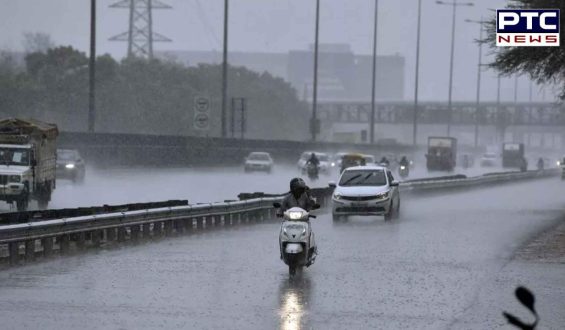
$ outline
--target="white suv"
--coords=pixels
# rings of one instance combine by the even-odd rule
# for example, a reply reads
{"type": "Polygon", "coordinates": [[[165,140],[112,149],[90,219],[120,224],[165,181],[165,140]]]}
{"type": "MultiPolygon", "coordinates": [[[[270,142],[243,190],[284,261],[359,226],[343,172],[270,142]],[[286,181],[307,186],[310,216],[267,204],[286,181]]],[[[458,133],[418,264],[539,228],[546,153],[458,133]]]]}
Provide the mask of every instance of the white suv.
{"type": "Polygon", "coordinates": [[[399,183],[395,181],[391,171],[385,167],[379,166],[358,166],[346,169],[342,174],[337,185],[331,184],[335,189],[332,197],[333,203],[333,217],[334,221],[339,221],[342,217],[346,217],[350,215],[365,216],[378,215],[376,216],[384,215],[386,221],[398,218],[400,206],[399,183]]]}

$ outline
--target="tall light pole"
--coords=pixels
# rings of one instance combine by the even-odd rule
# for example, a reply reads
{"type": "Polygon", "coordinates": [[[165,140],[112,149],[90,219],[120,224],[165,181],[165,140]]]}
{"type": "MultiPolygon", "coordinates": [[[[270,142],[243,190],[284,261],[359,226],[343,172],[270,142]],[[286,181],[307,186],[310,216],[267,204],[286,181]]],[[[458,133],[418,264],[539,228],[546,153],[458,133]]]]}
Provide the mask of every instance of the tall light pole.
{"type": "Polygon", "coordinates": [[[474,139],[474,145],[476,149],[478,147],[479,125],[479,115],[480,99],[481,83],[482,61],[482,47],[483,29],[483,25],[487,22],[482,19],[480,20],[474,20],[466,19],[465,22],[479,24],[480,28],[479,39],[479,53],[477,75],[477,84],[476,103],[475,116],[474,139]]]}
{"type": "Polygon", "coordinates": [[[460,6],[475,6],[472,2],[459,3],[455,0],[453,2],[439,1],[439,0],[435,2],[440,5],[445,5],[452,6],[452,20],[451,43],[451,51],[449,84],[448,103],[448,115],[447,132],[447,136],[450,136],[451,131],[452,103],[453,76],[454,59],[455,37],[456,10],[460,6]]]}
{"type": "Polygon", "coordinates": [[[495,126],[500,125],[502,133],[501,132],[502,138],[501,136],[502,141],[500,142],[504,142],[504,135],[505,135],[502,122],[501,103],[501,75],[502,74],[498,73],[497,80],[497,91],[496,112],[496,121],[495,126]]]}
{"type": "Polygon", "coordinates": [[[221,134],[222,138],[227,138],[227,86],[228,64],[227,60],[228,44],[228,0],[224,0],[224,21],[223,50],[222,73],[222,102],[221,125],[221,134]]]}
{"type": "Polygon", "coordinates": [[[375,108],[376,86],[376,74],[377,66],[376,62],[377,58],[377,43],[378,21],[378,0],[375,0],[374,15],[374,20],[373,43],[373,51],[372,84],[371,114],[370,123],[370,143],[373,144],[374,142],[375,118],[375,108]]]}
{"type": "Polygon", "coordinates": [[[95,128],[96,111],[95,104],[95,89],[96,55],[96,0],[91,0],[91,9],[90,32],[90,43],[89,66],[89,101],[88,124],[88,132],[94,132],[95,128]]]}
{"type": "Polygon", "coordinates": [[[422,0],[418,0],[418,7],[417,30],[416,54],[415,75],[415,88],[414,105],[413,128],[413,145],[416,146],[417,144],[417,130],[418,114],[419,80],[419,72],[420,50],[421,23],[421,10],[422,0]]]}
{"type": "Polygon", "coordinates": [[[319,10],[320,0],[316,0],[316,8],[315,31],[314,58],[314,66],[313,89],[313,102],[312,117],[310,125],[312,136],[312,141],[316,142],[317,131],[318,127],[317,122],[317,90],[318,68],[318,56],[319,34],[319,10]]]}

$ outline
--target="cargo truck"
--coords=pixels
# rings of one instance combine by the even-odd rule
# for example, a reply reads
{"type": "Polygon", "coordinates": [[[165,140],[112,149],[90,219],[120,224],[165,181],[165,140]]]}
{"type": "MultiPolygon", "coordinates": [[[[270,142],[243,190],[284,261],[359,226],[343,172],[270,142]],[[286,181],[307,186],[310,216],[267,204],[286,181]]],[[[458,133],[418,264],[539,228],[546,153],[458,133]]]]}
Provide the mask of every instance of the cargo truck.
{"type": "Polygon", "coordinates": [[[11,204],[15,203],[18,211],[27,211],[30,200],[36,200],[40,209],[45,209],[50,201],[52,193],[56,186],[56,144],[58,133],[58,129],[56,125],[33,120],[9,118],[0,121],[0,200],[11,204]]]}

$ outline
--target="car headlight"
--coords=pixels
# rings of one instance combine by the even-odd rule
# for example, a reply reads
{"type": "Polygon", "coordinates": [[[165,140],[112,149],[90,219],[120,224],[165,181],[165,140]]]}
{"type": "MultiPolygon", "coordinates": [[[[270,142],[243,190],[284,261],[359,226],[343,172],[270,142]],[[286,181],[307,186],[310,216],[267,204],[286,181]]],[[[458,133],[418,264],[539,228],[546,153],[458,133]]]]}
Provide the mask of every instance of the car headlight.
{"type": "Polygon", "coordinates": [[[303,218],[304,214],[304,212],[298,211],[291,211],[293,212],[289,212],[288,217],[292,220],[299,220],[303,218]]]}
{"type": "Polygon", "coordinates": [[[336,166],[335,162],[332,162],[331,165],[331,167],[335,167],[336,166]]]}
{"type": "Polygon", "coordinates": [[[390,191],[389,191],[376,195],[377,200],[378,199],[387,199],[389,197],[390,193],[390,191]]]}
{"type": "Polygon", "coordinates": [[[21,176],[17,175],[10,175],[8,179],[9,182],[16,183],[20,183],[21,181],[21,176]]]}
{"type": "Polygon", "coordinates": [[[562,162],[558,161],[556,162],[557,166],[560,166],[562,164],[560,163],[562,162]]]}
{"type": "Polygon", "coordinates": [[[69,163],[71,164],[67,164],[66,163],[65,168],[69,169],[73,169],[75,168],[75,164],[69,163]]]}
{"type": "Polygon", "coordinates": [[[340,195],[342,194],[336,193],[333,195],[333,198],[336,200],[340,200],[342,196],[340,195]]]}

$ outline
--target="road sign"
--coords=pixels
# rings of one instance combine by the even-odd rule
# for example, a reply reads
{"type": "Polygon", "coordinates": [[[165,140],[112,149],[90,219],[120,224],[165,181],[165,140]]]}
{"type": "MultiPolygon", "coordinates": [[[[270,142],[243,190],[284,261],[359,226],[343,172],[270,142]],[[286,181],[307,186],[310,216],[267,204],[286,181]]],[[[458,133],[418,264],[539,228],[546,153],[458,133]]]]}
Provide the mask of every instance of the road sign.
{"type": "Polygon", "coordinates": [[[194,97],[193,104],[194,112],[193,123],[194,129],[204,131],[210,130],[210,97],[202,95],[198,95],[194,97]]]}
{"type": "Polygon", "coordinates": [[[210,108],[210,101],[209,97],[205,96],[198,96],[194,98],[194,107],[195,111],[200,112],[208,112],[210,108]]]}
{"type": "Polygon", "coordinates": [[[195,113],[193,124],[194,128],[198,130],[208,130],[210,125],[210,121],[209,116],[207,113],[195,113]]]}

